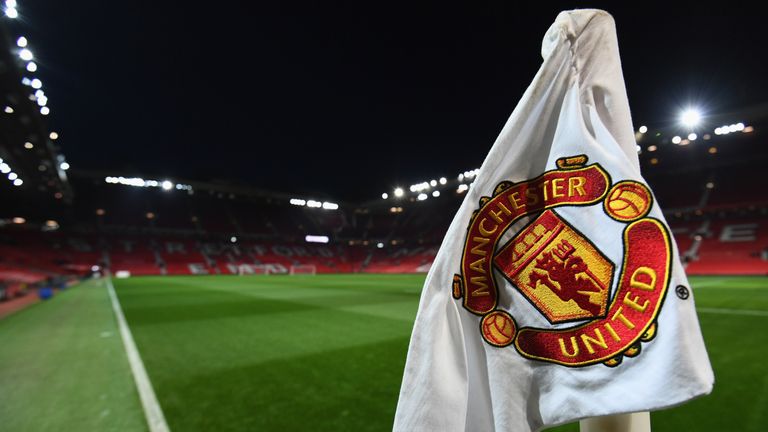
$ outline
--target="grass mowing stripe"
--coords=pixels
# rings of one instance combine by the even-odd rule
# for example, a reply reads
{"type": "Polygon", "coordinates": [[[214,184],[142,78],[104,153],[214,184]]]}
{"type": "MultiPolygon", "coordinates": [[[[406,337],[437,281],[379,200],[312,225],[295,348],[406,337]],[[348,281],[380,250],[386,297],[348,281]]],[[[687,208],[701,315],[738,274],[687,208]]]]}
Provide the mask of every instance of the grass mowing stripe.
{"type": "Polygon", "coordinates": [[[127,324],[118,300],[110,276],[105,277],[109,295],[122,338],[126,352],[150,431],[151,432],[170,432],[161,408],[159,404],[133,338],[130,330],[127,324]]]}
{"type": "Polygon", "coordinates": [[[759,316],[763,316],[768,317],[768,311],[756,310],[735,309],[725,308],[719,308],[701,307],[696,309],[698,312],[718,314],[738,315],[759,316]]]}

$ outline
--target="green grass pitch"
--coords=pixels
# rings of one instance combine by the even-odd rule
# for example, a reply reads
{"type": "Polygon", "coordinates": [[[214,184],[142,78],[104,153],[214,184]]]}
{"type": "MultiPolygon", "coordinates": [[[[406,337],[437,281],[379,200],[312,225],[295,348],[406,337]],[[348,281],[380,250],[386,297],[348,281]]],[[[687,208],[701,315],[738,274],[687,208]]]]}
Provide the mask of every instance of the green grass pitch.
{"type": "MultiPolygon", "coordinates": [[[[118,296],[171,431],[383,431],[391,429],[409,338],[424,277],[415,275],[322,275],[314,276],[241,276],[140,277],[114,281],[118,296]]],[[[103,281],[89,281],[0,321],[0,431],[146,431],[147,427],[103,281]]],[[[652,414],[653,431],[763,431],[768,421],[768,277],[697,277],[691,278],[702,328],[716,376],[714,394],[673,409],[652,414]]],[[[575,424],[552,429],[559,432],[579,430],[575,424]]]]}

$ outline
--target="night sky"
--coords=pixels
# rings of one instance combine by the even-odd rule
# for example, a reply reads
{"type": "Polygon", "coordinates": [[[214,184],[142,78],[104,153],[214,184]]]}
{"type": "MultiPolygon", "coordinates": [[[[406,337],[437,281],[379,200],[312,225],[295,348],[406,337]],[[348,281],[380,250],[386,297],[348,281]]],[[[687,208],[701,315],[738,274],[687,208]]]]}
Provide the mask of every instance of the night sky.
{"type": "Polygon", "coordinates": [[[347,200],[373,199],[394,187],[441,176],[455,177],[458,173],[478,166],[541,63],[541,38],[560,10],[578,7],[603,7],[616,18],[624,72],[635,124],[659,125],[673,121],[681,107],[695,102],[712,114],[767,101],[763,16],[752,9],[696,5],[678,10],[646,5],[630,9],[622,4],[531,2],[537,5],[520,8],[515,1],[467,2],[460,5],[377,2],[281,2],[279,8],[260,1],[198,3],[191,1],[62,1],[18,0],[22,20],[12,30],[29,38],[51,108],[50,124],[61,136],[59,142],[73,169],[100,170],[122,175],[203,180],[227,180],[273,190],[347,200]]]}

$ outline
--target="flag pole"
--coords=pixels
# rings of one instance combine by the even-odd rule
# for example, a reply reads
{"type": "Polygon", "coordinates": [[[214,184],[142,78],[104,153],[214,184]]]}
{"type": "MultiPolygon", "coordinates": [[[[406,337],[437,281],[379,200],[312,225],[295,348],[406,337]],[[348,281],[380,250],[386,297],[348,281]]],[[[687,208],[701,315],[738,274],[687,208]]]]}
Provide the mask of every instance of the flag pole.
{"type": "Polygon", "coordinates": [[[584,419],[580,421],[580,432],[651,432],[650,421],[650,412],[636,412],[638,413],[621,414],[590,418],[584,419]]]}

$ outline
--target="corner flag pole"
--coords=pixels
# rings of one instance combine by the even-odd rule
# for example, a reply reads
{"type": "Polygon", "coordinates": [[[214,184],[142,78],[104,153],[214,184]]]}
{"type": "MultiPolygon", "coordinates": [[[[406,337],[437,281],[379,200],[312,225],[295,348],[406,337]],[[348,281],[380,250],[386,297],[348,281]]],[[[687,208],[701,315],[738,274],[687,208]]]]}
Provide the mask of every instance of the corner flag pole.
{"type": "Polygon", "coordinates": [[[619,414],[585,419],[580,421],[580,432],[651,432],[650,421],[650,412],[637,412],[639,413],[619,414]]]}

